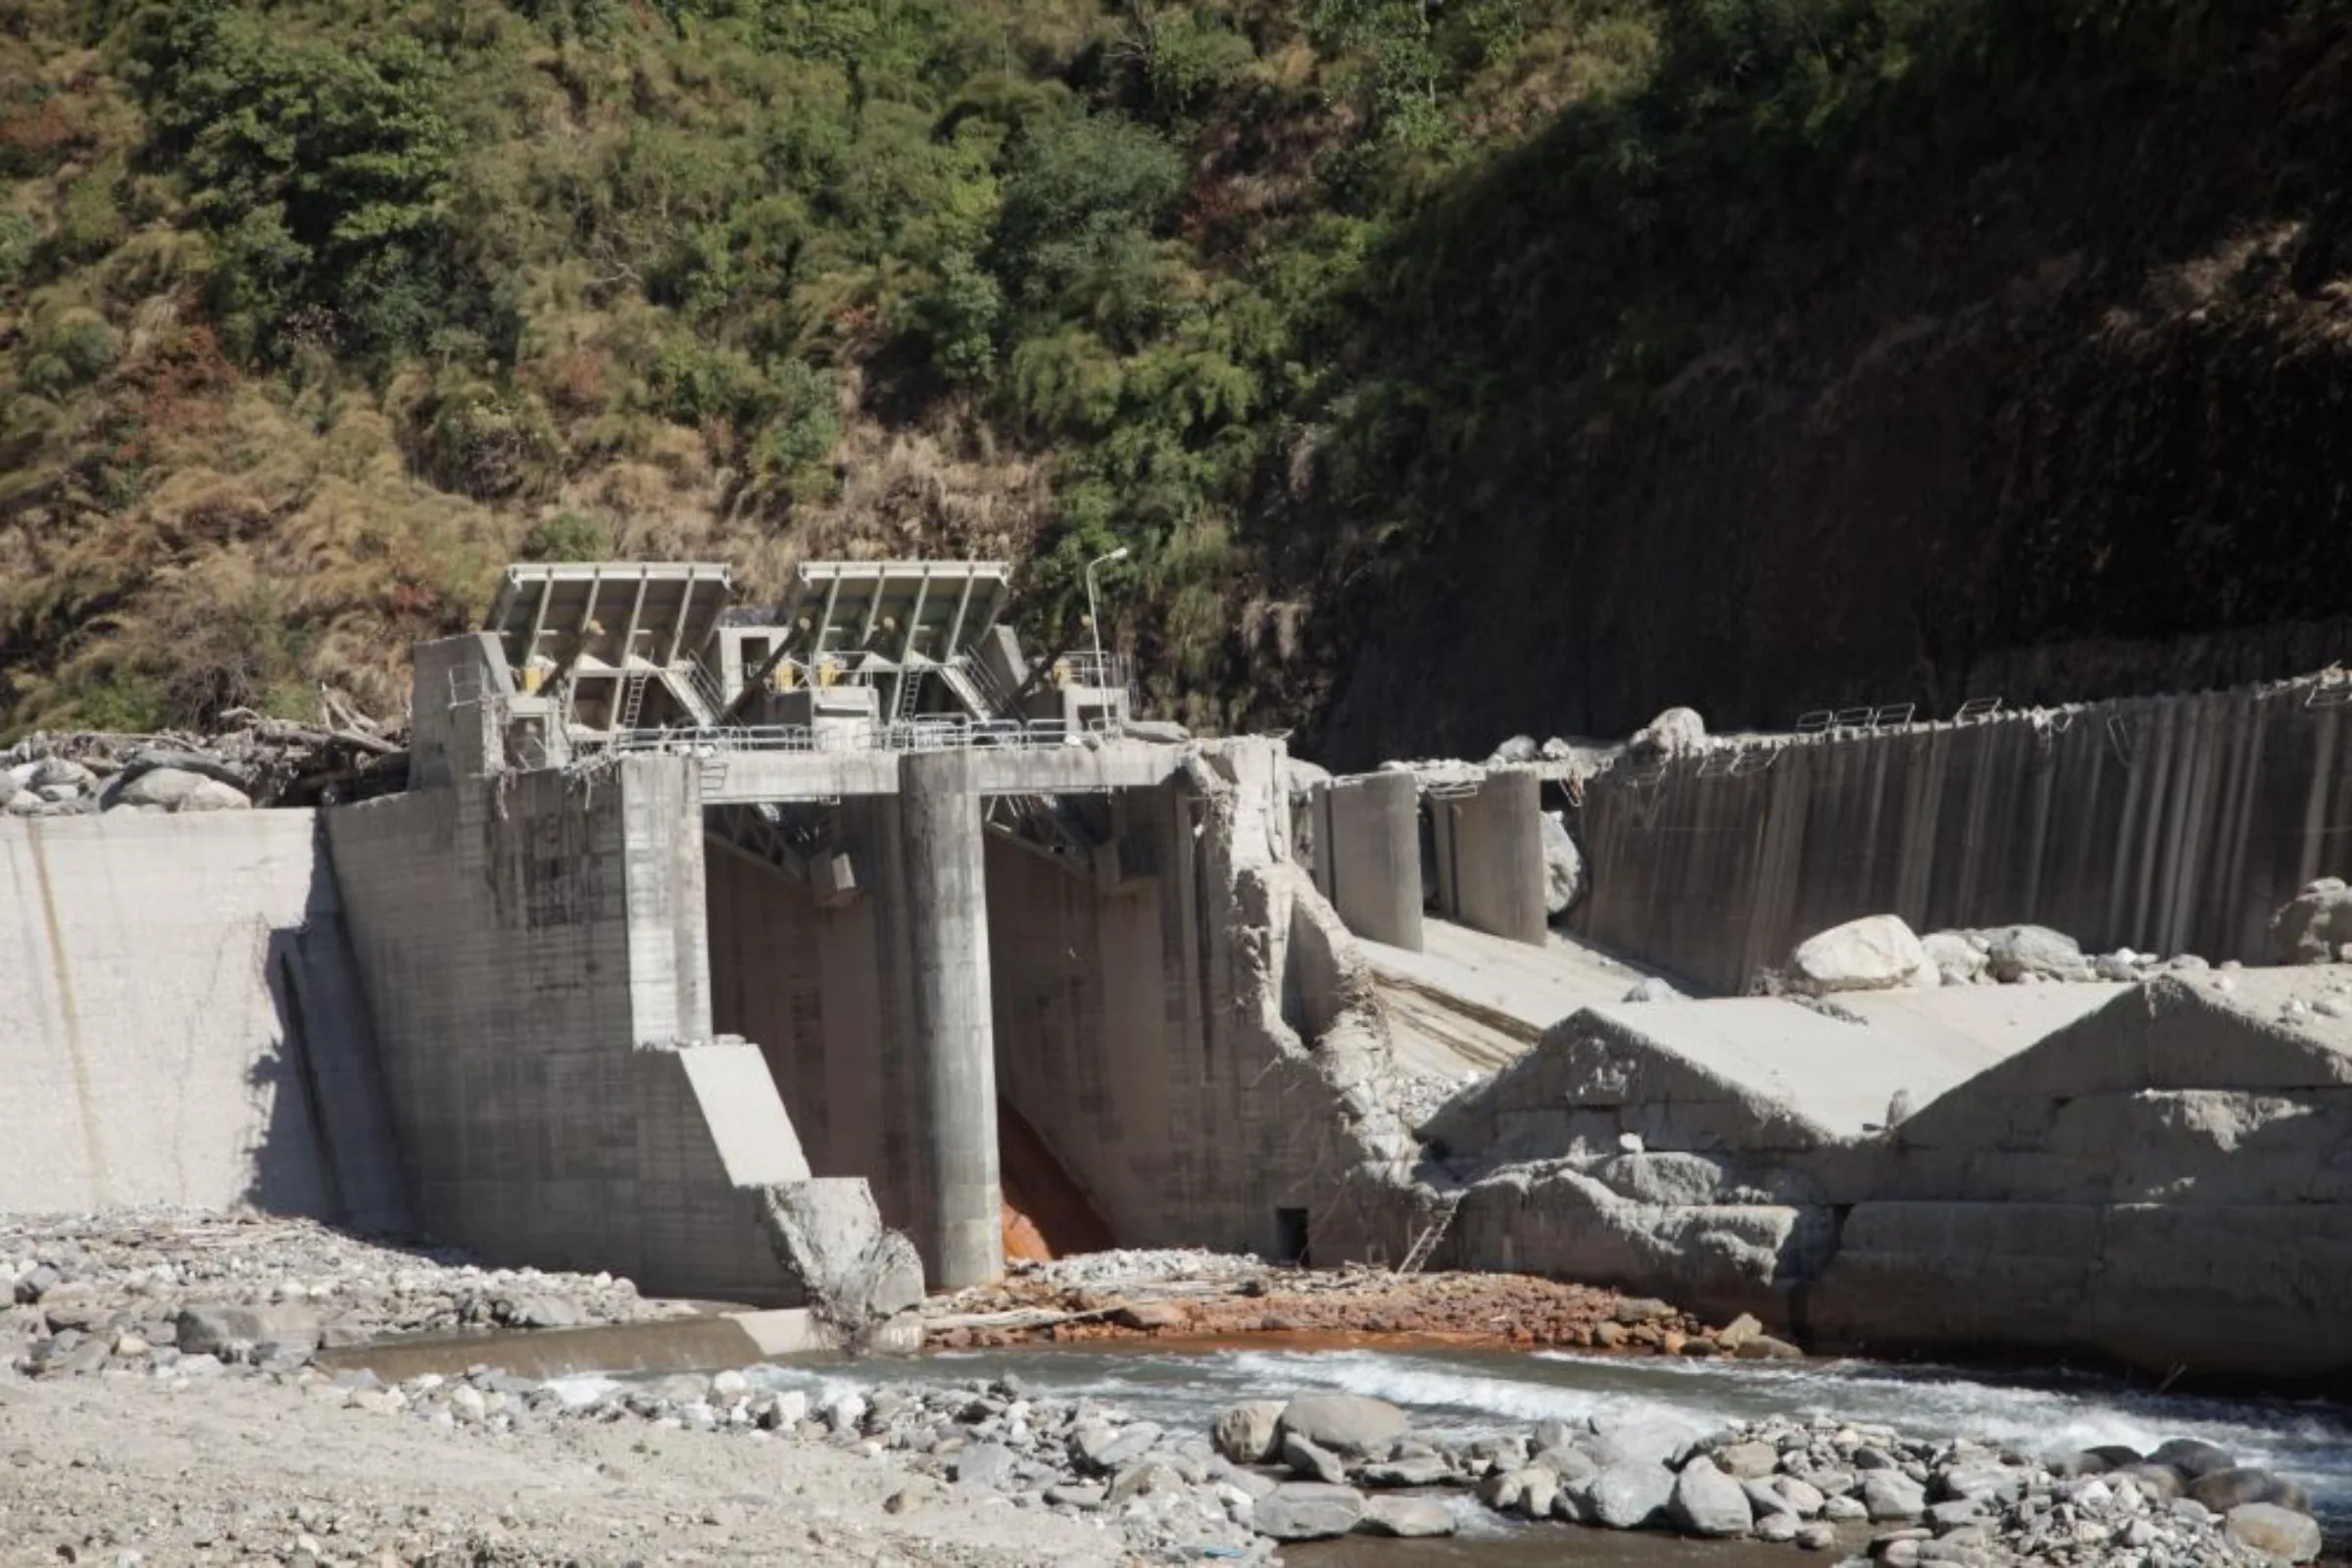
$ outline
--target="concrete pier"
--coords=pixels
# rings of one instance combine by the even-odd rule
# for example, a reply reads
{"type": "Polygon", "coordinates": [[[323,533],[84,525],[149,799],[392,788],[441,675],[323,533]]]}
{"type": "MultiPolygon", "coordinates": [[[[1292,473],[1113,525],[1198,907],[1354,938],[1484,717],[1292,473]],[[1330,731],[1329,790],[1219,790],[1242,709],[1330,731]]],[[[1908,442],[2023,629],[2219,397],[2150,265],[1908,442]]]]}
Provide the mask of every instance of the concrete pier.
{"type": "Polygon", "coordinates": [[[1405,772],[1383,772],[1337,779],[1314,790],[1315,884],[1352,934],[1415,953],[1423,948],[1417,779],[1405,772]]]}
{"type": "Polygon", "coordinates": [[[1538,776],[1530,772],[1496,768],[1468,793],[1432,800],[1440,908],[1449,918],[1480,931],[1539,946],[1546,943],[1545,871],[1542,848],[1538,776]]]}
{"type": "Polygon", "coordinates": [[[981,808],[972,753],[910,754],[901,759],[900,808],[908,944],[912,970],[912,1053],[924,1132],[919,1158],[925,1174],[915,1236],[931,1279],[938,1288],[956,1289],[994,1279],[1003,1273],[996,1076],[981,808]]]}

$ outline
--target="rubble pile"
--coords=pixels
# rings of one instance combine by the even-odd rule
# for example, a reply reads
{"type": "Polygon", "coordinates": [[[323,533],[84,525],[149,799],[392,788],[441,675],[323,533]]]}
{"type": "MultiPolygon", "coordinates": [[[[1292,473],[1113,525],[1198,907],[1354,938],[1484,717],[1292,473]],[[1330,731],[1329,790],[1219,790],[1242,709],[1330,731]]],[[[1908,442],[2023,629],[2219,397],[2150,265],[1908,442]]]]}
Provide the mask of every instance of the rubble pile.
{"type": "Polygon", "coordinates": [[[154,1355],[245,1347],[230,1358],[266,1361],[291,1352],[298,1362],[319,1347],[361,1344],[396,1334],[447,1333],[495,1327],[547,1328],[647,1321],[680,1315],[687,1307],[643,1299],[626,1279],[521,1269],[484,1269],[448,1250],[407,1250],[359,1241],[307,1219],[149,1208],[62,1217],[0,1216],[0,1354],[33,1370],[100,1368],[123,1354],[154,1355]]]}
{"type": "Polygon", "coordinates": [[[2317,1557],[2323,1539],[2302,1488],[2203,1442],[2176,1439],[2148,1453],[2113,1446],[2038,1459],[1961,1438],[1929,1442],[1829,1416],[1773,1419],[1708,1434],[1676,1419],[1637,1409],[1598,1412],[1580,1427],[1548,1420],[1524,1433],[1460,1442],[1403,1431],[1350,1451],[1303,1439],[1290,1416],[1304,1400],[1286,1406],[1235,1407],[1217,1423],[1220,1449],[1257,1459],[1276,1457],[1318,1495],[1317,1535],[1351,1512],[1365,1518],[1389,1488],[1471,1488],[1491,1510],[1531,1520],[1557,1519],[1611,1530],[1662,1530],[1692,1538],[1751,1538],[1818,1550],[1847,1549],[1890,1568],[1934,1562],[1998,1568],[2009,1564],[2200,1565],[2301,1563],[2317,1557]]]}
{"type": "Polygon", "coordinates": [[[0,813],[19,816],[60,816],[111,811],[172,813],[329,805],[400,789],[408,776],[405,739],[345,709],[329,724],[304,725],[236,710],[229,716],[238,726],[210,735],[34,732],[0,754],[0,813]]]}
{"type": "Polygon", "coordinates": [[[1898,915],[1877,914],[1849,921],[1811,936],[1795,948],[1784,968],[1764,975],[1760,990],[1822,997],[1846,992],[1999,984],[2133,983],[2167,973],[2192,973],[2212,967],[2194,954],[2167,957],[2124,948],[2105,954],[2086,954],[2074,938],[2047,927],[2028,923],[1980,929],[1945,929],[1918,937],[1898,915]]]}

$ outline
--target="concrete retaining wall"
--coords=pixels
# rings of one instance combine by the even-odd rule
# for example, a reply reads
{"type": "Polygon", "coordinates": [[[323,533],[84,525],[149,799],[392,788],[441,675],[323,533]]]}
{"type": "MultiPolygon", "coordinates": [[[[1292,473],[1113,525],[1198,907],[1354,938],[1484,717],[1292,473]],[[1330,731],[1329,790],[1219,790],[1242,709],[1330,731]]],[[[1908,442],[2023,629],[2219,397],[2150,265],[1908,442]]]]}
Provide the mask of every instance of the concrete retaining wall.
{"type": "Polygon", "coordinates": [[[327,813],[335,864],[350,898],[355,945],[382,1041],[385,1074],[423,1226],[498,1261],[626,1273],[648,1292],[758,1302],[797,1300],[759,1222],[758,1188],[809,1174],[755,1049],[711,1040],[699,808],[689,762],[643,758],[593,780],[541,772],[422,791],[327,813]]]}
{"type": "Polygon", "coordinates": [[[310,810],[280,810],[165,817],[122,813],[74,818],[0,820],[0,1073],[13,1114],[0,1148],[0,1204],[16,1210],[65,1210],[160,1201],[213,1208],[245,1203],[382,1232],[407,1226],[399,1169],[382,1109],[369,1035],[346,942],[343,907],[310,810]]]}
{"type": "Polygon", "coordinates": [[[2312,877],[2352,866],[2352,707],[2314,706],[2310,682],[2263,689],[2125,702],[1861,736],[1794,739],[1779,746],[1769,768],[1725,772],[1721,759],[1683,759],[1646,775],[1619,768],[1587,787],[1579,825],[1593,883],[1574,921],[1585,935],[1718,991],[1736,991],[1809,934],[1864,914],[1894,911],[1919,930],[2031,921],[2057,927],[2098,951],[2119,947],[2261,962],[2269,914],[2312,877]]]}

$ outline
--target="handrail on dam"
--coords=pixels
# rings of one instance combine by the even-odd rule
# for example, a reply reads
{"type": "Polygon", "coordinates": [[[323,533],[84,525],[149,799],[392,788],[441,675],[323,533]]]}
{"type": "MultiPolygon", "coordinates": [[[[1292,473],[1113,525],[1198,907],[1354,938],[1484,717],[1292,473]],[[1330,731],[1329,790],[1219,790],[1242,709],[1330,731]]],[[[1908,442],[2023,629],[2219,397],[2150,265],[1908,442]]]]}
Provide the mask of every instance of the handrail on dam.
{"type": "Polygon", "coordinates": [[[763,752],[799,753],[923,752],[974,749],[1040,750],[1078,744],[1084,734],[1063,720],[978,720],[957,716],[819,726],[743,726],[621,731],[591,745],[600,754],[704,755],[763,752]]]}

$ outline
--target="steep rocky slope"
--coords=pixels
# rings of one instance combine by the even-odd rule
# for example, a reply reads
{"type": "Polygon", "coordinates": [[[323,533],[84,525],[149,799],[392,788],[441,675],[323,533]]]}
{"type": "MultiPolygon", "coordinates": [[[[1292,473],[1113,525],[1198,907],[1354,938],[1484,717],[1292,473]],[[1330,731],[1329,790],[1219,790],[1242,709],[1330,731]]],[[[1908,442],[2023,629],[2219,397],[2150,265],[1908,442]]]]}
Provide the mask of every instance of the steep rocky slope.
{"type": "MultiPolygon", "coordinates": [[[[1907,701],[1945,710],[1970,694],[2048,700],[2293,673],[2352,655],[2352,472],[2341,432],[2352,398],[2352,261],[2343,150],[2352,131],[2352,32],[2341,19],[2252,29],[2212,53],[2194,80],[2138,82],[2054,133],[2009,128],[1936,177],[1882,194],[1857,170],[1795,251],[1768,247],[1710,312],[1720,341],[1648,395],[1622,397],[1571,358],[1529,383],[1454,471],[1454,508],[1439,545],[1354,602],[1333,641],[1349,649],[1325,738],[1331,752],[1359,761],[1409,748],[1484,748],[1510,731],[1623,733],[1670,703],[1695,703],[1719,723],[1783,725],[1817,705],[1907,701]]],[[[1574,308],[1538,295],[1537,322],[1574,308]]]]}

